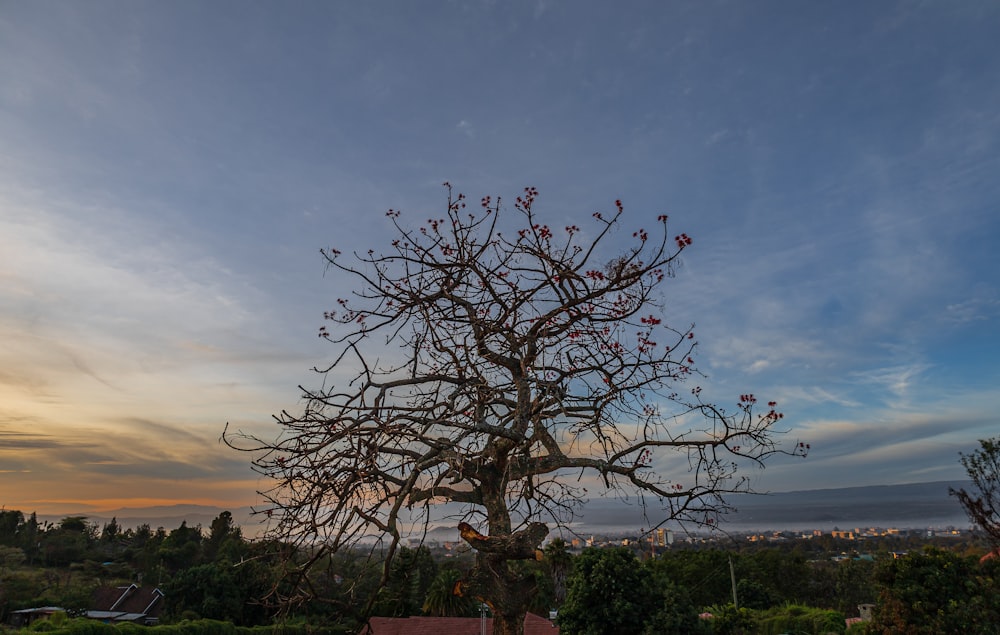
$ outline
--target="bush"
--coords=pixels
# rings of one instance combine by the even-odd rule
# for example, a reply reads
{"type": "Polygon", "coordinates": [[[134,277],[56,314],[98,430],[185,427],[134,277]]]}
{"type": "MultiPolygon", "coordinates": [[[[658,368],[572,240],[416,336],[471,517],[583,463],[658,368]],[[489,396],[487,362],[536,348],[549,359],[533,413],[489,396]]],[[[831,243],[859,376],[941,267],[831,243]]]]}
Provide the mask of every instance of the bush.
{"type": "Polygon", "coordinates": [[[44,632],[53,635],[113,635],[117,632],[114,626],[86,618],[78,618],[68,619],[64,613],[57,613],[48,619],[35,621],[27,630],[35,632],[44,632]]]}
{"type": "Polygon", "coordinates": [[[788,605],[761,612],[755,618],[755,631],[761,635],[778,635],[784,633],[807,633],[815,635],[830,633],[843,634],[846,629],[846,620],[843,614],[832,610],[818,609],[800,605],[788,605]]]}

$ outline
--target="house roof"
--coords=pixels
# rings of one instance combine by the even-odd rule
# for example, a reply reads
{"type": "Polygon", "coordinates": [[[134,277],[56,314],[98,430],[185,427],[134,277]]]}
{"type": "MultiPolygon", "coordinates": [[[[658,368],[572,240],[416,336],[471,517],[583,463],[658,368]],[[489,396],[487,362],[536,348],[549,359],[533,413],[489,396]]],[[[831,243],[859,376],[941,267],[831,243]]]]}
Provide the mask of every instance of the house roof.
{"type": "Polygon", "coordinates": [[[145,613],[131,613],[115,611],[105,611],[89,610],[84,614],[89,618],[104,621],[112,621],[119,622],[126,621],[133,622],[141,620],[148,617],[145,613]]]}
{"type": "Polygon", "coordinates": [[[127,587],[103,587],[96,590],[92,599],[92,612],[109,612],[135,614],[140,614],[154,617],[158,615],[162,606],[163,592],[157,588],[149,587],[141,588],[133,584],[127,587]]]}
{"type": "MultiPolygon", "coordinates": [[[[482,618],[440,617],[429,617],[414,616],[405,618],[371,617],[366,627],[361,631],[362,635],[480,635],[483,631],[482,618]]],[[[527,613],[524,622],[524,635],[558,635],[560,629],[550,621],[532,613],[527,613]]],[[[492,618],[487,618],[485,626],[485,633],[492,633],[492,618]]]]}

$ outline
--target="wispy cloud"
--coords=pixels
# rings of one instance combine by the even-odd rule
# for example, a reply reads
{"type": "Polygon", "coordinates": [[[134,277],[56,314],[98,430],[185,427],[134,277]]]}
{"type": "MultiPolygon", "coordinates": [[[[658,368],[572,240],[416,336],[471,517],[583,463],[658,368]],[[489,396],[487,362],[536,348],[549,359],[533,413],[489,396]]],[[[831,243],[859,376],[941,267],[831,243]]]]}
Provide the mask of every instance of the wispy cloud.
{"type": "Polygon", "coordinates": [[[462,133],[470,139],[475,138],[476,134],[472,124],[468,121],[462,118],[456,126],[456,129],[462,133]]]}
{"type": "Polygon", "coordinates": [[[946,305],[946,319],[955,324],[962,324],[992,320],[1000,316],[1000,299],[996,299],[994,292],[991,297],[982,297],[972,298],[963,302],[946,305]]]}

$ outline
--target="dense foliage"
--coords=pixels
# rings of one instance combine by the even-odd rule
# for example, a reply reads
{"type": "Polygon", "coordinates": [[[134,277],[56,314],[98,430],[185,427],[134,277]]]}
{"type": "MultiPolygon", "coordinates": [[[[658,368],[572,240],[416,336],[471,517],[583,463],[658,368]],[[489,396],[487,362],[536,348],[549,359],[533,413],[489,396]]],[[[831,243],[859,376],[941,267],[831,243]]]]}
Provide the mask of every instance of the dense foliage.
{"type": "Polygon", "coordinates": [[[962,454],[960,460],[972,483],[970,490],[963,488],[956,490],[952,489],[951,494],[957,498],[974,525],[987,536],[994,549],[1000,549],[1000,437],[979,440],[980,448],[968,455],[962,454]]]}
{"type": "MultiPolygon", "coordinates": [[[[968,537],[932,539],[915,534],[886,537],[867,543],[833,540],[828,536],[772,543],[678,544],[651,557],[648,544],[587,549],[577,555],[560,539],[545,545],[541,562],[523,562],[520,574],[533,577],[538,590],[531,611],[543,615],[556,608],[562,633],[672,633],[755,634],[844,632],[844,618],[858,616],[858,604],[875,603],[874,620],[851,628],[851,635],[922,633],[993,633],[1000,620],[1000,563],[979,559],[990,550],[988,541],[968,537]],[[732,578],[737,580],[738,609],[732,605],[732,578]],[[863,545],[865,555],[850,551],[863,545]]],[[[374,597],[375,615],[479,616],[480,605],[452,594],[455,583],[474,563],[469,549],[401,548],[385,585],[380,587],[381,561],[366,552],[343,552],[324,569],[343,572],[332,578],[317,576],[309,581],[323,598],[277,620],[266,596],[281,579],[277,554],[288,545],[247,541],[226,512],[205,529],[182,524],[171,531],[146,527],[123,529],[113,521],[100,528],[76,516],[51,525],[17,512],[1,511],[0,518],[0,617],[5,623],[13,610],[41,606],[63,606],[70,615],[87,608],[95,588],[139,583],[160,587],[167,596],[157,635],[246,635],[356,632],[365,619],[358,610],[374,597]],[[324,625],[310,630],[296,624],[324,625]]],[[[61,633],[110,633],[108,625],[63,617],[33,623],[30,630],[61,633]]],[[[143,628],[120,624],[115,633],[143,628]]]]}
{"type": "Polygon", "coordinates": [[[988,635],[997,633],[1000,619],[1000,567],[994,559],[980,563],[976,557],[961,556],[952,552],[929,548],[901,559],[886,560],[880,563],[876,573],[876,582],[880,590],[878,610],[868,632],[888,635],[903,634],[916,635],[948,633],[961,633],[971,635],[988,635]]]}
{"type": "Polygon", "coordinates": [[[640,563],[635,552],[627,547],[586,549],[574,562],[574,572],[569,581],[566,600],[559,613],[559,625],[564,633],[588,635],[639,633],[688,633],[711,632],[707,625],[702,623],[686,591],[662,575],[662,570],[654,565],[640,563]]]}

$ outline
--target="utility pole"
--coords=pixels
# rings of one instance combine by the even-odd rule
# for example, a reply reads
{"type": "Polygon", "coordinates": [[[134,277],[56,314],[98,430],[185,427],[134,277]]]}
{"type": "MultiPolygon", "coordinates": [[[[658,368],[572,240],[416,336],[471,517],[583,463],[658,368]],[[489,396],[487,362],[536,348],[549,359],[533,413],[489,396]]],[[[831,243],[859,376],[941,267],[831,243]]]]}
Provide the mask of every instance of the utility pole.
{"type": "Polygon", "coordinates": [[[730,554],[729,559],[729,563],[731,578],[732,589],[734,608],[738,610],[739,607],[738,602],[735,573],[733,562],[730,554]]]}

